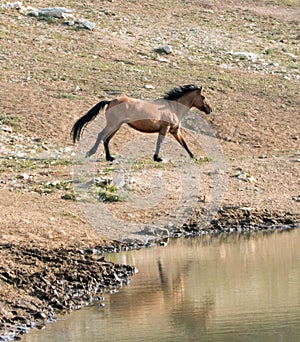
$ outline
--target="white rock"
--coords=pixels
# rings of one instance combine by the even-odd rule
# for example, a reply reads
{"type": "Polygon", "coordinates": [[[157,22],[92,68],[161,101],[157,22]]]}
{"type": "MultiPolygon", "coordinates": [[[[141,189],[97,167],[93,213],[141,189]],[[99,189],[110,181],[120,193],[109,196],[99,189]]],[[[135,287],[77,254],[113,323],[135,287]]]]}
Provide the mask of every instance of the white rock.
{"type": "Polygon", "coordinates": [[[24,14],[25,15],[35,16],[35,17],[39,16],[38,9],[35,8],[30,6],[22,6],[20,9],[20,13],[24,14]]]}
{"type": "Polygon", "coordinates": [[[95,28],[95,24],[85,19],[77,19],[76,22],[80,24],[86,28],[90,30],[93,30],[95,28]]]}
{"type": "Polygon", "coordinates": [[[143,87],[146,89],[155,89],[155,87],[153,85],[147,84],[143,87]]]}
{"type": "Polygon", "coordinates": [[[283,53],[286,55],[290,57],[295,60],[299,58],[295,55],[291,53],[283,53]]]}
{"type": "Polygon", "coordinates": [[[158,56],[157,59],[157,61],[165,63],[170,63],[170,60],[169,59],[158,56]]]}
{"type": "Polygon", "coordinates": [[[74,15],[71,13],[62,13],[62,18],[66,19],[70,19],[68,20],[73,19],[74,19],[74,15]]]}
{"type": "Polygon", "coordinates": [[[12,128],[6,125],[2,125],[1,124],[0,129],[5,132],[12,133],[13,132],[12,128]]]}
{"type": "Polygon", "coordinates": [[[4,9],[20,9],[22,6],[22,2],[9,2],[5,4],[3,4],[0,6],[4,9]]]}
{"type": "Polygon", "coordinates": [[[247,173],[241,171],[237,171],[239,172],[234,176],[238,179],[241,180],[248,182],[256,182],[256,179],[252,176],[247,173]]]}
{"type": "Polygon", "coordinates": [[[51,8],[43,8],[39,10],[39,15],[44,16],[48,16],[53,17],[62,18],[68,13],[72,13],[73,11],[72,9],[68,9],[63,7],[55,7],[51,8]]]}
{"type": "Polygon", "coordinates": [[[256,61],[259,57],[257,54],[250,52],[243,52],[241,51],[235,52],[232,51],[230,52],[229,53],[237,57],[242,57],[247,58],[247,59],[252,61],[256,61]]]}
{"type": "Polygon", "coordinates": [[[165,52],[166,54],[170,54],[174,52],[173,51],[172,47],[168,45],[165,45],[161,47],[161,50],[165,52]]]}
{"type": "Polygon", "coordinates": [[[25,179],[23,180],[28,180],[29,179],[29,175],[28,174],[24,172],[25,173],[20,174],[20,178],[25,179]]]}
{"type": "Polygon", "coordinates": [[[112,180],[111,178],[107,177],[95,177],[94,179],[94,183],[98,185],[103,185],[110,184],[112,180]]]}

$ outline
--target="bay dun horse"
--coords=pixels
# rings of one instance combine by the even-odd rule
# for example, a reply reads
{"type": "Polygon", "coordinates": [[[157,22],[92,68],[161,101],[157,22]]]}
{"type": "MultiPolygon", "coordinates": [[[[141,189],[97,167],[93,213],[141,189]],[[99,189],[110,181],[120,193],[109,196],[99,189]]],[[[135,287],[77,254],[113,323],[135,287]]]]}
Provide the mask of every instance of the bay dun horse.
{"type": "Polygon", "coordinates": [[[105,111],[106,121],[106,126],[99,134],[93,147],[86,153],[86,158],[96,153],[100,143],[103,140],[107,162],[115,160],[111,155],[109,149],[109,143],[112,138],[118,131],[122,124],[126,123],[131,127],[141,132],[148,133],[158,133],[155,152],[153,157],[155,162],[161,162],[162,160],[159,156],[160,148],[167,133],[171,133],[174,137],[187,152],[192,159],[193,155],[189,149],[182,135],[180,126],[182,119],[188,112],[193,107],[197,108],[207,114],[211,114],[212,108],[202,93],[202,88],[192,84],[173,88],[162,98],[151,101],[145,101],[124,96],[111,100],[105,100],[98,103],[83,116],[76,121],[71,132],[74,142],[79,141],[84,128],[91,121],[97,116],[100,111],[105,111]]]}

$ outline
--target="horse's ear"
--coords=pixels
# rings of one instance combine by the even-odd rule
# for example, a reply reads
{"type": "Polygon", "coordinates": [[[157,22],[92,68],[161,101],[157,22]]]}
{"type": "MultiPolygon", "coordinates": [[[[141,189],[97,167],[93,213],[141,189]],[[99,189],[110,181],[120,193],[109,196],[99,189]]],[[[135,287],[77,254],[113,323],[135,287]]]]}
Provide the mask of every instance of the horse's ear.
{"type": "Polygon", "coordinates": [[[203,88],[201,87],[203,86],[200,86],[199,91],[201,93],[203,88]]]}

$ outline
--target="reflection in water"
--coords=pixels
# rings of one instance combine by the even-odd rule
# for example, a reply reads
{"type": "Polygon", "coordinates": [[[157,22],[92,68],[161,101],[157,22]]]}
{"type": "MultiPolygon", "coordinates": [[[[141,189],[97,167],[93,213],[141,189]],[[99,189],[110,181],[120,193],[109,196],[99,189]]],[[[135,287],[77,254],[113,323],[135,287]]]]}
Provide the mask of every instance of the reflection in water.
{"type": "Polygon", "coordinates": [[[111,261],[135,265],[140,270],[130,285],[122,289],[116,295],[106,295],[105,307],[93,306],[62,317],[58,322],[41,331],[32,331],[23,339],[28,342],[37,341],[169,341],[273,341],[300,341],[300,230],[250,235],[230,235],[208,236],[197,238],[172,240],[168,247],[155,248],[117,254],[107,256],[111,261]]]}

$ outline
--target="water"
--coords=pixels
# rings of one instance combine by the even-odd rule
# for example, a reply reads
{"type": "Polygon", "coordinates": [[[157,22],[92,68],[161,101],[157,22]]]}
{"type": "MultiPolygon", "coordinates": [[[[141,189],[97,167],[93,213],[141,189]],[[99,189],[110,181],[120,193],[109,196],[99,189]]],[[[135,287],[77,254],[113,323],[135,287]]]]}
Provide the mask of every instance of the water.
{"type": "Polygon", "coordinates": [[[148,249],[111,255],[110,259],[115,262],[135,265],[140,270],[129,286],[123,288],[115,295],[106,295],[105,307],[95,305],[67,315],[61,316],[58,322],[41,331],[33,330],[23,339],[27,342],[124,341],[218,341],[222,342],[249,341],[285,341],[300,341],[300,229],[271,233],[259,233],[251,236],[239,235],[223,235],[212,237],[208,236],[197,238],[174,240],[166,247],[148,249]]]}

